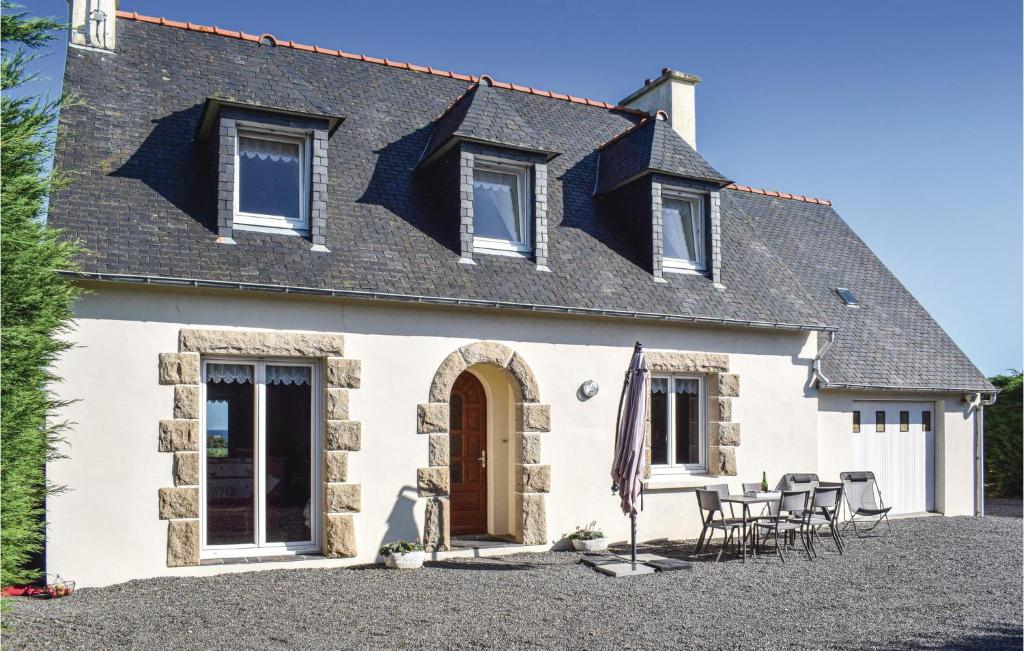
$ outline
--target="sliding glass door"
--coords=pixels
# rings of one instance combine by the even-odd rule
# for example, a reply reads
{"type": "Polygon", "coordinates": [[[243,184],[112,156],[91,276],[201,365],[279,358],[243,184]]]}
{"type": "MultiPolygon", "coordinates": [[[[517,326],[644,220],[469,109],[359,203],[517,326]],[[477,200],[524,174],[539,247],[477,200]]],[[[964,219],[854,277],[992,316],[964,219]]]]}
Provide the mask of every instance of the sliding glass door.
{"type": "Polygon", "coordinates": [[[318,407],[316,377],[313,364],[274,361],[206,360],[204,364],[205,401],[204,444],[200,447],[203,467],[201,528],[205,556],[233,556],[257,553],[280,553],[311,551],[319,546],[318,468],[319,453],[315,414],[318,407]]]}

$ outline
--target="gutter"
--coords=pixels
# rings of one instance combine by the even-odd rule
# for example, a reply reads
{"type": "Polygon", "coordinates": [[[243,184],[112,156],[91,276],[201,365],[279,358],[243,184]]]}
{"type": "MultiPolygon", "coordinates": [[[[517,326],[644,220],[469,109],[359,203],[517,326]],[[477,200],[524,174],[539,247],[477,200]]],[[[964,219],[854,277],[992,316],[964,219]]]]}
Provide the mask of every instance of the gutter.
{"type": "Polygon", "coordinates": [[[818,383],[819,388],[828,387],[830,383],[828,378],[824,375],[821,369],[821,361],[835,343],[836,335],[836,331],[828,331],[829,339],[825,347],[818,352],[813,361],[813,374],[818,383]]]}
{"type": "Polygon", "coordinates": [[[975,476],[975,507],[974,511],[976,516],[985,516],[985,482],[984,425],[984,407],[994,404],[997,398],[998,392],[990,392],[988,397],[984,397],[985,392],[966,393],[962,399],[969,404],[968,413],[975,410],[974,428],[975,476]]]}
{"type": "Polygon", "coordinates": [[[226,281],[190,279],[186,278],[88,272],[61,270],[60,275],[73,279],[165,286],[228,289],[295,294],[364,300],[376,300],[433,305],[458,306],[586,316],[591,316],[645,320],[731,326],[790,331],[821,331],[834,333],[838,328],[825,325],[776,322],[623,310],[591,308],[473,299],[441,297],[355,290],[347,290],[226,281]]]}

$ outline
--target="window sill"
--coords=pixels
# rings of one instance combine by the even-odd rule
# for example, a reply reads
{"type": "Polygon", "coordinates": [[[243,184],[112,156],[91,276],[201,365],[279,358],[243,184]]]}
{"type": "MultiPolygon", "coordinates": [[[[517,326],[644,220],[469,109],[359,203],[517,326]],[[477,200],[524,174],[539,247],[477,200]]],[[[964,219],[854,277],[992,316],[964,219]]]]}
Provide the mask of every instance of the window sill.
{"type": "Polygon", "coordinates": [[[527,251],[519,251],[508,249],[491,248],[474,244],[474,254],[491,255],[520,258],[529,258],[531,254],[527,251]]]}
{"type": "Polygon", "coordinates": [[[666,273],[684,274],[697,275],[705,275],[706,269],[702,267],[674,267],[663,263],[663,272],[666,273]]]}
{"type": "Polygon", "coordinates": [[[309,229],[298,229],[286,227],[265,226],[242,223],[235,220],[232,226],[233,230],[249,231],[275,234],[291,236],[309,237],[309,229]]]}
{"type": "Polygon", "coordinates": [[[681,491],[692,490],[702,488],[710,484],[718,482],[719,478],[714,476],[703,474],[676,474],[672,475],[655,475],[643,481],[644,490],[649,492],[666,491],[681,491]]]}

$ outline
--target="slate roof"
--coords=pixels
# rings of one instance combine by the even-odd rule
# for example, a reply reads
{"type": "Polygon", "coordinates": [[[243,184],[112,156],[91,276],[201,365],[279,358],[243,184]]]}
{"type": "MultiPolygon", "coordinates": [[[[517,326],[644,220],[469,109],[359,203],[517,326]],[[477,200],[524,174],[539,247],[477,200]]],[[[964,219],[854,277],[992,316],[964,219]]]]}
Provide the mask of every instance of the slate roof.
{"type": "Polygon", "coordinates": [[[522,150],[546,153],[548,158],[553,158],[555,154],[546,150],[542,145],[543,141],[540,135],[501,93],[492,87],[492,81],[486,79],[473,85],[443,114],[436,120],[430,139],[422,155],[421,163],[427,163],[433,158],[441,154],[452,144],[461,139],[498,145],[522,150]]]}
{"type": "Polygon", "coordinates": [[[712,182],[725,186],[731,182],[718,172],[701,156],[660,116],[648,118],[627,132],[616,137],[600,148],[598,179],[596,193],[603,194],[623,185],[647,173],[659,172],[673,176],[712,182]]]}
{"type": "Polygon", "coordinates": [[[117,54],[69,48],[64,85],[85,102],[62,111],[55,166],[72,177],[73,185],[51,197],[49,221],[83,242],[82,273],[101,278],[187,279],[193,283],[248,287],[281,287],[343,295],[441,301],[602,314],[630,314],[650,318],[838,329],[836,344],[825,358],[824,371],[833,382],[908,387],[988,389],[987,381],[927,313],[826,203],[756,194],[750,188],[721,190],[722,290],[702,275],[666,274],[666,283],[655,283],[614,215],[605,214],[594,196],[599,146],[640,123],[641,117],[600,102],[496,83],[487,89],[516,112],[533,131],[537,146],[560,154],[548,164],[549,273],[537,271],[530,259],[480,255],[476,265],[459,264],[458,234],[449,219],[437,214],[414,169],[435,132],[436,121],[478,78],[292,44],[279,47],[261,46],[244,35],[179,23],[176,28],[119,15],[117,54]],[[235,229],[236,245],[216,244],[215,193],[207,145],[194,139],[206,97],[345,119],[329,141],[326,253],[313,252],[304,238],[235,229]],[[846,309],[833,291],[835,286],[851,287],[866,306],[861,310],[846,309]]]}

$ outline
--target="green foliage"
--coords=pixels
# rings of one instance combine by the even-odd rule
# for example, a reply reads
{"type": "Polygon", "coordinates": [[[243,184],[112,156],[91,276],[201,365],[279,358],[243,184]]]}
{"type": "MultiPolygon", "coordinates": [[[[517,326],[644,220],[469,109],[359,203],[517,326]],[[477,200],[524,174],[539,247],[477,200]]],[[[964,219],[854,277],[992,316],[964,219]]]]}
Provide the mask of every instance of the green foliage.
{"type": "Polygon", "coordinates": [[[596,521],[593,521],[584,527],[577,527],[573,533],[567,535],[563,534],[563,536],[570,540],[594,540],[606,537],[605,536],[604,532],[596,527],[596,521]]]}
{"type": "Polygon", "coordinates": [[[1022,421],[1022,384],[1024,384],[1024,375],[1019,371],[1013,370],[1010,374],[996,376],[989,379],[1000,391],[996,404],[984,408],[985,464],[985,476],[987,493],[993,496],[1018,497],[1022,496],[1022,464],[1024,460],[1022,453],[1022,432],[1024,428],[1022,421]]]}
{"type": "Polygon", "coordinates": [[[64,404],[50,393],[48,386],[58,379],[51,374],[50,365],[70,344],[56,338],[67,329],[73,302],[80,292],[54,271],[72,268],[76,246],[60,240],[58,233],[40,221],[44,204],[57,183],[46,165],[52,153],[54,128],[58,110],[68,104],[66,98],[13,97],[11,93],[37,77],[26,70],[35,57],[26,50],[46,43],[61,26],[56,20],[26,17],[24,13],[11,13],[12,3],[2,2],[2,96],[0,100],[0,232],[0,362],[3,371],[0,377],[0,539],[0,583],[5,585],[25,583],[37,578],[39,573],[28,566],[33,554],[42,549],[45,532],[43,521],[45,496],[59,490],[45,481],[45,460],[57,457],[63,423],[53,421],[53,412],[64,404]]]}
{"type": "Polygon", "coordinates": [[[386,557],[395,554],[403,554],[415,551],[423,551],[423,546],[417,542],[403,541],[391,542],[380,547],[378,552],[380,556],[386,557]]]}

